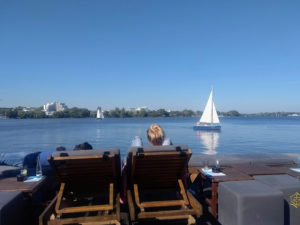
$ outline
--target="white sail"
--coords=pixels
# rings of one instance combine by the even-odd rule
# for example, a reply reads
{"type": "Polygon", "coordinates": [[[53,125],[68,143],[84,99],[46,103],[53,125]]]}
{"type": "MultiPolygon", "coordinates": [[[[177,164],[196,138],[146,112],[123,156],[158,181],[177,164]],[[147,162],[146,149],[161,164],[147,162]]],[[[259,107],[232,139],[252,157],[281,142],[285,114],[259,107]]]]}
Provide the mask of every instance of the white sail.
{"type": "Polygon", "coordinates": [[[218,115],[214,104],[213,102],[213,114],[212,123],[220,123],[218,115]]]}
{"type": "Polygon", "coordinates": [[[104,119],[104,114],[102,110],[101,109],[100,107],[100,118],[103,119],[104,119]]]}
{"type": "Polygon", "coordinates": [[[101,115],[99,107],[97,110],[97,114],[96,118],[99,119],[101,119],[101,115]]]}
{"type": "Polygon", "coordinates": [[[211,92],[206,105],[202,115],[200,119],[200,122],[205,123],[220,123],[216,110],[213,100],[213,91],[211,91],[211,92]]]}
{"type": "Polygon", "coordinates": [[[98,106],[97,110],[97,114],[96,118],[99,119],[104,119],[104,114],[100,106],[99,108],[98,106]]]}

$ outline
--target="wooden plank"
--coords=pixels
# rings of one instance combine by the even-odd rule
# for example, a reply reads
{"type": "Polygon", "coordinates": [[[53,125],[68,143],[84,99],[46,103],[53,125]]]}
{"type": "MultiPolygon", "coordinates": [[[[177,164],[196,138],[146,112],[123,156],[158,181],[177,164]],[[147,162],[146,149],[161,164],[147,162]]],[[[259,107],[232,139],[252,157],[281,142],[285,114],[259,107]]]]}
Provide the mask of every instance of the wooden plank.
{"type": "Polygon", "coordinates": [[[110,183],[109,194],[109,205],[110,205],[112,209],[111,210],[113,209],[113,201],[114,187],[113,183],[110,183]]]}
{"type": "Polygon", "coordinates": [[[180,206],[185,204],[186,203],[182,200],[169,200],[165,201],[156,201],[146,202],[142,202],[140,203],[141,207],[147,208],[154,207],[159,207],[176,206],[180,206]]]}
{"type": "Polygon", "coordinates": [[[109,204],[105,205],[99,205],[87,206],[71,207],[64,208],[57,211],[59,213],[76,213],[83,212],[94,211],[109,210],[113,210],[113,206],[112,206],[109,204]]]}
{"type": "MultiPolygon", "coordinates": [[[[145,156],[159,156],[164,155],[162,156],[169,155],[179,155],[183,154],[179,151],[162,151],[150,152],[146,151],[148,152],[143,152],[141,153],[145,156]]],[[[192,152],[190,151],[183,151],[187,156],[192,154],[192,152]]]]}
{"type": "Polygon", "coordinates": [[[131,191],[129,190],[127,190],[127,196],[128,200],[129,212],[131,221],[135,220],[135,209],[132,197],[131,191]]]}
{"type": "MultiPolygon", "coordinates": [[[[69,207],[60,209],[60,202],[57,201],[56,208],[55,208],[57,213],[68,213],[87,212],[92,211],[109,210],[113,210],[114,206],[113,205],[113,183],[111,183],[109,189],[109,204],[97,205],[85,206],[73,207],[69,207]]],[[[62,185],[58,196],[58,200],[59,198],[61,202],[61,198],[64,188],[65,185],[64,184],[62,188],[62,185]]]]}
{"type": "Polygon", "coordinates": [[[195,210],[187,209],[183,209],[185,210],[167,210],[151,212],[142,212],[138,214],[138,218],[140,219],[153,218],[165,216],[174,216],[183,215],[181,216],[187,215],[191,215],[195,213],[195,210]]]}
{"type": "Polygon", "coordinates": [[[160,166],[165,166],[164,162],[168,162],[169,165],[175,165],[173,166],[185,164],[186,158],[176,158],[172,159],[168,158],[152,159],[149,159],[146,157],[142,159],[138,159],[137,164],[138,165],[153,166],[157,166],[162,165],[160,166]]]}
{"type": "Polygon", "coordinates": [[[160,166],[154,167],[156,166],[148,166],[136,165],[136,170],[135,174],[149,174],[158,175],[160,174],[156,174],[152,173],[152,171],[157,172],[161,172],[165,174],[171,174],[175,173],[182,172],[184,164],[183,164],[179,166],[173,167],[166,162],[164,163],[166,165],[162,167],[160,166]]]}
{"type": "Polygon", "coordinates": [[[193,183],[197,177],[199,175],[194,173],[190,175],[190,179],[191,183],[193,183]]]}
{"type": "Polygon", "coordinates": [[[190,203],[193,208],[195,209],[197,217],[198,216],[199,216],[203,214],[203,210],[202,206],[192,194],[188,191],[187,190],[187,195],[190,203]]]}
{"type": "Polygon", "coordinates": [[[182,195],[184,202],[185,205],[189,205],[189,202],[186,195],[186,192],[181,179],[178,179],[178,183],[180,188],[181,197],[182,195]]]}
{"type": "Polygon", "coordinates": [[[60,189],[58,195],[57,201],[56,203],[55,210],[58,214],[59,212],[59,210],[62,198],[65,185],[65,183],[61,183],[60,189]]]}
{"type": "MultiPolygon", "coordinates": [[[[78,155],[61,157],[61,156],[54,157],[54,160],[58,161],[59,160],[75,160],[79,159],[77,160],[84,159],[103,159],[103,154],[99,155],[78,155]]],[[[115,154],[108,154],[110,155],[106,155],[110,158],[116,157],[115,156],[115,154]]]]}
{"type": "Polygon", "coordinates": [[[196,224],[196,221],[194,217],[190,215],[180,215],[176,216],[172,216],[162,217],[164,216],[160,217],[155,217],[159,220],[172,220],[187,219],[187,225],[196,224]]]}
{"type": "Polygon", "coordinates": [[[189,173],[192,174],[199,174],[199,172],[197,167],[189,167],[188,170],[189,173]]]}
{"type": "Polygon", "coordinates": [[[101,222],[105,221],[106,223],[104,224],[118,224],[114,221],[117,221],[116,215],[103,215],[101,216],[82,217],[67,218],[57,219],[52,221],[48,221],[48,223],[49,225],[68,224],[79,224],[97,222],[101,222]]]}
{"type": "Polygon", "coordinates": [[[98,160],[75,160],[69,161],[71,160],[59,161],[54,161],[55,166],[59,167],[61,166],[66,167],[83,168],[87,168],[91,165],[100,167],[104,167],[104,165],[112,165],[112,161],[114,160],[110,160],[106,161],[102,159],[98,160]],[[83,164],[84,163],[86,164],[83,164]]]}
{"type": "Polygon", "coordinates": [[[57,202],[58,195],[56,195],[51,201],[41,214],[39,217],[39,225],[46,225],[48,220],[49,220],[51,215],[53,212],[55,206],[56,200],[57,202]]]}
{"type": "Polygon", "coordinates": [[[34,182],[21,182],[17,181],[16,177],[10,177],[6,178],[0,179],[0,191],[21,191],[31,196],[45,184],[46,182],[47,177],[43,177],[40,181],[34,182]]]}
{"type": "Polygon", "coordinates": [[[136,184],[134,184],[134,189],[135,201],[138,207],[141,208],[140,202],[138,189],[138,185],[136,184]]]}

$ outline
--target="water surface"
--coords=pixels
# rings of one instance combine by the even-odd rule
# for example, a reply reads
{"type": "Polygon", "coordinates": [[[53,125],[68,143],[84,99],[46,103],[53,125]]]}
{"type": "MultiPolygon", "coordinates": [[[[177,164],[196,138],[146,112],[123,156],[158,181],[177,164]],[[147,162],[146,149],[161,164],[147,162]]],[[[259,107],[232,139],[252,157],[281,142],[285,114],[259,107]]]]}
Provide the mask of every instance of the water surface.
{"type": "Polygon", "coordinates": [[[108,118],[102,120],[98,120],[89,118],[85,119],[48,119],[0,120],[0,152],[27,152],[40,151],[54,149],[58,146],[62,145],[72,150],[75,145],[86,141],[93,145],[94,149],[107,148],[119,148],[124,156],[134,136],[141,136],[145,145],[149,145],[146,136],[146,131],[152,123],[159,123],[164,129],[167,137],[170,137],[174,144],[187,144],[192,150],[194,154],[200,153],[211,154],[255,153],[300,153],[300,117],[240,117],[236,118],[220,118],[222,125],[221,132],[216,132],[194,131],[191,127],[197,122],[198,118],[108,118]]]}

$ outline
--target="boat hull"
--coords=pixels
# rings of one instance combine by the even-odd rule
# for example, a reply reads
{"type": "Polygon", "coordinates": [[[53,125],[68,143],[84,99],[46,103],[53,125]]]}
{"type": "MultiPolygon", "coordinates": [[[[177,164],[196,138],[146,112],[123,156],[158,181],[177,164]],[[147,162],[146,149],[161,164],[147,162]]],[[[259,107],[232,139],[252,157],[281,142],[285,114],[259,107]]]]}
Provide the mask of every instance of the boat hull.
{"type": "Polygon", "coordinates": [[[220,130],[221,128],[221,126],[219,125],[210,125],[206,126],[202,125],[197,125],[192,128],[195,130],[220,130]]]}

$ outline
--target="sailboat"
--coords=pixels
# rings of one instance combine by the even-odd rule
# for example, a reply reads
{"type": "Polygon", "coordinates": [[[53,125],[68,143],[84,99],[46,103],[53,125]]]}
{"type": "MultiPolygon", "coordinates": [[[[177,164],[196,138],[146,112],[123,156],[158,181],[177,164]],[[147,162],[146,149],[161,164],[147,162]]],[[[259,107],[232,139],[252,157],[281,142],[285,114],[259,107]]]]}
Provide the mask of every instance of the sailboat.
{"type": "Polygon", "coordinates": [[[101,120],[104,119],[104,115],[102,109],[101,111],[101,107],[98,107],[97,110],[97,114],[96,118],[101,120]]]}
{"type": "Polygon", "coordinates": [[[204,110],[199,122],[197,122],[196,126],[192,127],[196,130],[220,130],[221,128],[221,127],[218,115],[213,101],[213,90],[211,90],[211,92],[204,110]]]}

